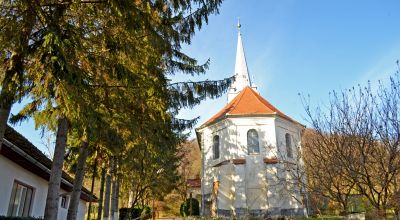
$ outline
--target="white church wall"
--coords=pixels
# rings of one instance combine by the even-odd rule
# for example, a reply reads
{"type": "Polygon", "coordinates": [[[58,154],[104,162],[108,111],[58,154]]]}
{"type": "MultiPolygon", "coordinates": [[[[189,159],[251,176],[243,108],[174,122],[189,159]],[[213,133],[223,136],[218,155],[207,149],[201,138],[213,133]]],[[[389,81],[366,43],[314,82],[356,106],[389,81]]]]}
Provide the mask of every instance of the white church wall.
{"type": "Polygon", "coordinates": [[[266,157],[270,157],[275,153],[276,149],[275,121],[273,117],[249,117],[245,118],[232,118],[232,124],[236,125],[237,133],[237,141],[238,157],[245,157],[248,155],[247,146],[247,133],[250,129],[254,129],[258,132],[260,151],[260,156],[266,157]]]}
{"type": "Polygon", "coordinates": [[[217,209],[225,215],[235,214],[239,216],[252,211],[269,210],[279,214],[281,209],[294,209],[299,208],[299,204],[288,191],[287,186],[281,183],[278,179],[282,179],[285,174],[280,164],[265,164],[263,159],[276,157],[283,160],[282,155],[286,155],[286,149],[285,134],[289,133],[292,137],[293,157],[296,157],[295,152],[295,146],[300,146],[301,126],[283,119],[272,117],[243,117],[239,118],[233,117],[218,122],[210,126],[201,129],[202,137],[202,148],[204,156],[204,170],[202,182],[203,194],[211,194],[214,181],[219,181],[218,200],[217,209]],[[247,133],[250,129],[254,129],[258,132],[260,150],[260,154],[254,155],[248,155],[247,146],[247,133]],[[220,158],[213,160],[213,138],[217,134],[220,138],[220,158]],[[233,164],[232,159],[238,159],[240,158],[246,160],[245,164],[233,164]]]}
{"type": "Polygon", "coordinates": [[[235,139],[236,135],[236,131],[230,127],[230,120],[223,120],[209,127],[203,128],[202,132],[204,140],[204,145],[203,145],[205,156],[206,166],[213,166],[223,161],[230,159],[233,152],[236,141],[235,139]],[[220,138],[219,143],[220,157],[214,160],[213,149],[213,139],[217,134],[220,138]]]}
{"type": "Polygon", "coordinates": [[[247,146],[247,133],[250,129],[254,129],[258,132],[260,149],[260,155],[264,157],[273,157],[276,153],[276,145],[275,120],[273,117],[253,118],[232,118],[221,121],[211,126],[204,128],[201,130],[204,141],[203,148],[205,160],[205,166],[213,166],[223,161],[233,159],[246,157],[248,155],[247,146]],[[212,148],[213,144],[213,138],[217,134],[220,138],[220,158],[217,159],[213,159],[213,152],[212,148]]]}
{"type": "MultiPolygon", "coordinates": [[[[301,150],[301,132],[303,127],[299,125],[283,119],[276,120],[277,143],[278,141],[278,157],[280,160],[289,162],[292,166],[296,166],[302,162],[297,151],[301,150]],[[289,157],[287,153],[286,142],[285,134],[289,134],[291,138],[292,157],[289,157]]],[[[277,187],[276,190],[278,194],[282,195],[280,202],[279,200],[280,206],[284,209],[294,209],[301,208],[301,204],[298,202],[301,200],[300,191],[300,185],[294,184],[302,173],[295,173],[287,171],[287,165],[280,164],[277,168],[278,176],[281,180],[280,182],[285,179],[286,179],[293,184],[281,184],[281,187],[277,187]]]]}
{"type": "Polygon", "coordinates": [[[219,182],[218,199],[218,204],[217,208],[221,210],[232,211],[233,211],[234,206],[233,201],[234,194],[233,196],[233,180],[234,168],[233,164],[230,163],[216,168],[214,169],[218,169],[218,174],[219,172],[218,178],[219,182]]]}
{"type": "Polygon", "coordinates": [[[262,156],[256,155],[248,155],[246,161],[246,170],[245,174],[246,184],[247,206],[249,210],[262,210],[268,208],[267,201],[267,187],[265,177],[265,165],[263,161],[262,156]]]}
{"type": "MultiPolygon", "coordinates": [[[[232,131],[228,128],[227,124],[228,122],[225,120],[217,123],[211,126],[205,128],[200,131],[202,134],[203,140],[202,147],[203,155],[204,159],[202,184],[204,188],[203,194],[211,193],[213,184],[213,182],[218,180],[219,170],[216,165],[224,161],[229,159],[229,149],[232,149],[232,145],[233,141],[225,139],[224,137],[228,136],[232,131]],[[220,157],[214,160],[213,149],[213,137],[217,134],[220,138],[220,157]]],[[[236,135],[232,135],[233,138],[236,135]]]]}
{"type": "Polygon", "coordinates": [[[268,206],[267,201],[267,189],[265,177],[266,168],[263,162],[263,157],[271,157],[276,154],[276,149],[275,118],[267,117],[249,117],[247,118],[229,118],[201,130],[203,139],[204,163],[204,169],[203,184],[205,194],[211,193],[213,182],[219,180],[220,184],[221,200],[220,199],[218,209],[233,209],[233,207],[247,209],[266,209],[268,206]],[[247,132],[251,129],[255,129],[259,135],[260,155],[248,155],[247,146],[247,132]],[[213,138],[217,134],[220,138],[220,159],[213,159],[213,152],[212,148],[213,142],[213,138]],[[246,158],[246,164],[242,165],[223,165],[219,167],[214,167],[221,162],[238,158],[246,158]],[[231,166],[234,167],[233,173],[227,175],[226,168],[231,166]],[[229,201],[225,199],[229,193],[232,197],[229,201]]]}
{"type": "Polygon", "coordinates": [[[237,213],[241,211],[237,209],[241,209],[244,210],[247,208],[246,187],[246,181],[245,176],[246,168],[244,164],[237,164],[239,165],[234,165],[233,187],[234,199],[235,215],[242,214],[244,213],[237,213]]]}
{"type": "MultiPolygon", "coordinates": [[[[293,159],[297,158],[297,149],[300,148],[302,127],[301,126],[283,119],[277,119],[276,122],[276,136],[277,144],[278,148],[277,155],[280,159],[288,160],[292,159],[287,157],[286,142],[285,136],[287,133],[291,136],[291,140],[292,146],[291,144],[293,155],[293,159]]],[[[294,162],[296,161],[290,160],[294,162]]]]}
{"type": "Polygon", "coordinates": [[[282,180],[288,178],[288,174],[284,172],[284,166],[281,164],[277,164],[273,165],[267,165],[266,177],[268,184],[268,190],[267,192],[269,209],[296,209],[299,205],[297,201],[293,196],[295,196],[294,192],[288,187],[291,186],[286,184],[282,180]]]}
{"type": "Polygon", "coordinates": [[[280,190],[278,188],[282,186],[279,183],[277,176],[278,172],[277,165],[273,164],[269,164],[267,165],[266,166],[266,173],[265,173],[267,184],[267,194],[268,208],[279,208],[281,204],[281,196],[279,193],[280,190]]]}

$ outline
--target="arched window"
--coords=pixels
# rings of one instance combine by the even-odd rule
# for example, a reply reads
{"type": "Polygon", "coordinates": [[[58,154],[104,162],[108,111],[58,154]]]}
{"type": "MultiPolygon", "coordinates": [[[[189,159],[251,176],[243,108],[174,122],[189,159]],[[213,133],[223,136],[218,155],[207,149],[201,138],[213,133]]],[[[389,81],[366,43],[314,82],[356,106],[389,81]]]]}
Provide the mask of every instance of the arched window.
{"type": "Polygon", "coordinates": [[[247,133],[247,140],[248,154],[251,154],[260,153],[259,143],[258,134],[256,130],[254,129],[250,129],[247,133]]]}
{"type": "Polygon", "coordinates": [[[220,139],[218,135],[215,135],[213,138],[213,159],[218,159],[220,156],[220,151],[219,146],[220,148],[219,144],[220,146],[220,139]]]}
{"type": "Polygon", "coordinates": [[[291,139],[291,135],[287,133],[285,135],[286,147],[287,157],[291,158],[293,157],[292,146],[291,139]]]}

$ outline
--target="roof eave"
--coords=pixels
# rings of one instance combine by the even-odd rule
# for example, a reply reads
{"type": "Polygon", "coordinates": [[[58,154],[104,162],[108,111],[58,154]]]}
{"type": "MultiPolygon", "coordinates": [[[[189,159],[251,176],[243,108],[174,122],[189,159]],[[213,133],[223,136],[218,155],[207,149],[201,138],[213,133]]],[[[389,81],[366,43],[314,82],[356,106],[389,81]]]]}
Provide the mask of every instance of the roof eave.
{"type": "Polygon", "coordinates": [[[281,119],[294,123],[298,125],[303,128],[306,128],[306,126],[295,120],[287,116],[285,117],[278,114],[276,115],[281,119]]]}
{"type": "Polygon", "coordinates": [[[286,116],[287,117],[282,116],[276,112],[272,113],[255,113],[235,114],[227,114],[222,117],[218,118],[213,121],[206,123],[205,123],[198,128],[196,128],[196,133],[205,128],[206,127],[213,125],[228,118],[250,117],[270,117],[279,118],[296,124],[304,128],[306,127],[306,126],[298,122],[297,121],[286,116]]]}
{"type": "MultiPolygon", "coordinates": [[[[22,160],[27,162],[27,164],[31,164],[37,168],[37,173],[33,172],[36,175],[48,181],[50,175],[51,169],[50,164],[51,166],[52,161],[48,158],[22,135],[9,126],[7,126],[5,136],[1,145],[0,143],[0,154],[3,154],[2,151],[7,150],[13,154],[21,158],[21,160],[13,160],[13,162],[27,170],[27,168],[20,164],[22,160]],[[17,143],[14,142],[18,139],[17,143]]],[[[62,174],[61,188],[67,191],[72,191],[73,185],[73,178],[68,175],[64,170],[62,174]]],[[[82,187],[81,195],[80,199],[87,201],[97,202],[98,198],[94,195],[87,189],[84,187],[82,187]]]]}

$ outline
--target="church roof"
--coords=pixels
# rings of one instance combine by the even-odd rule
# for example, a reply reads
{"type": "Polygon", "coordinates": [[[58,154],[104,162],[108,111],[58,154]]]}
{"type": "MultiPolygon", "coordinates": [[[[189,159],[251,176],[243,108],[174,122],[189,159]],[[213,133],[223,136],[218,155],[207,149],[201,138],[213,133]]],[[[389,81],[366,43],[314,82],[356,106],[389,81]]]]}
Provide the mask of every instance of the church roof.
{"type": "Polygon", "coordinates": [[[223,119],[230,115],[235,116],[256,116],[275,115],[295,123],[300,124],[300,123],[292,119],[280,111],[256,92],[251,87],[247,86],[231,101],[220,111],[201,126],[202,127],[206,126],[223,119]]]}

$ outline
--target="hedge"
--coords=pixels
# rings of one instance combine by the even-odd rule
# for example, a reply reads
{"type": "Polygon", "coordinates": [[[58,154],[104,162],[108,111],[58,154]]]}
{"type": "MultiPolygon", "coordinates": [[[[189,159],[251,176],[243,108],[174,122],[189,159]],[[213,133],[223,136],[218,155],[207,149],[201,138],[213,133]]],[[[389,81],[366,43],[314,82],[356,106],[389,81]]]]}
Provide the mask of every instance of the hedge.
{"type": "Polygon", "coordinates": [[[0,216],[0,220],[43,220],[43,218],[39,217],[12,217],[4,216],[0,216]]]}
{"type": "Polygon", "coordinates": [[[181,216],[185,217],[190,215],[190,202],[191,200],[192,210],[191,215],[194,216],[198,216],[200,214],[199,201],[194,198],[188,198],[185,202],[181,204],[180,208],[180,212],[181,216]]]}
{"type": "Polygon", "coordinates": [[[135,219],[136,218],[141,217],[141,219],[147,219],[151,218],[151,213],[152,211],[150,207],[149,206],[146,206],[142,207],[135,207],[131,209],[129,208],[120,208],[119,211],[119,220],[127,220],[129,216],[128,215],[129,211],[131,219],[135,219]]]}

